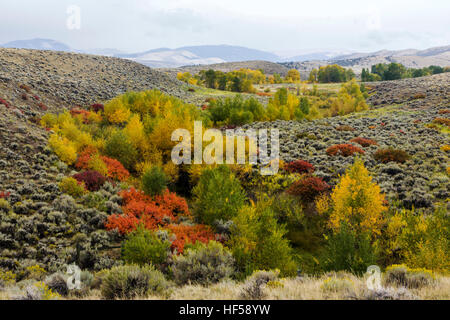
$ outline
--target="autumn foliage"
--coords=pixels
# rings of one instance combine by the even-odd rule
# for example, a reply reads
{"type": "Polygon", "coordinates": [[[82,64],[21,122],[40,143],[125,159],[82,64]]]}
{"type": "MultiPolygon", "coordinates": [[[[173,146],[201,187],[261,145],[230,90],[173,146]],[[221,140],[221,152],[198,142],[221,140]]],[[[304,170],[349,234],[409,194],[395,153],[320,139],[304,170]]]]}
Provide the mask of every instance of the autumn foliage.
{"type": "Polygon", "coordinates": [[[338,144],[340,145],[335,145],[328,148],[326,152],[329,156],[332,156],[341,155],[345,157],[351,156],[355,154],[356,153],[364,154],[365,152],[361,149],[357,147],[350,144],[338,144]]]}
{"type": "Polygon", "coordinates": [[[105,226],[109,230],[117,229],[120,234],[127,234],[135,230],[140,225],[149,230],[157,230],[160,228],[164,228],[172,232],[176,237],[172,244],[172,248],[177,250],[179,253],[183,251],[185,244],[199,241],[206,242],[215,239],[215,235],[209,227],[202,225],[191,226],[178,224],[181,222],[180,217],[185,219],[191,217],[186,200],[166,190],[164,194],[159,196],[151,197],[138,190],[132,188],[119,194],[123,197],[123,214],[115,214],[110,216],[105,226]]]}
{"type": "Polygon", "coordinates": [[[331,187],[325,182],[321,178],[312,176],[309,176],[305,178],[294,183],[288,190],[288,194],[299,197],[302,201],[313,201],[319,196],[323,194],[328,191],[331,187]]]}
{"type": "Polygon", "coordinates": [[[298,174],[312,173],[316,170],[315,169],[313,165],[306,161],[300,160],[296,160],[286,164],[284,167],[285,170],[290,173],[300,173],[298,174]]]}
{"type": "Polygon", "coordinates": [[[359,137],[358,137],[351,140],[350,141],[350,142],[359,144],[360,145],[363,147],[368,147],[372,145],[377,145],[377,142],[373,140],[365,138],[359,137]]]}

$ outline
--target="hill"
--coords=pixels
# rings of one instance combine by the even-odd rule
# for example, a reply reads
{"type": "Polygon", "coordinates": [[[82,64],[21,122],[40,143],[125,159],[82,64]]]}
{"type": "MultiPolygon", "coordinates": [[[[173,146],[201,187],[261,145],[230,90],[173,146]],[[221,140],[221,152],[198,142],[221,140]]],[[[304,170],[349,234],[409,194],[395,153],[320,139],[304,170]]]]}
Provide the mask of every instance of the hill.
{"type": "MultiPolygon", "coordinates": [[[[19,49],[0,49],[0,76],[3,84],[15,87],[19,84],[25,84],[33,89],[37,95],[54,103],[58,102],[66,106],[79,105],[87,105],[91,103],[108,100],[127,91],[139,91],[153,89],[159,89],[178,97],[186,97],[186,92],[181,89],[182,83],[169,77],[161,72],[152,69],[141,64],[124,59],[110,57],[60,52],[19,49]]],[[[18,99],[12,93],[1,98],[13,100],[18,99]]]]}
{"type": "Polygon", "coordinates": [[[28,40],[22,40],[12,41],[0,46],[6,48],[28,49],[45,50],[60,51],[64,51],[68,52],[73,51],[69,46],[61,42],[55,40],[47,39],[32,39],[28,40]]]}

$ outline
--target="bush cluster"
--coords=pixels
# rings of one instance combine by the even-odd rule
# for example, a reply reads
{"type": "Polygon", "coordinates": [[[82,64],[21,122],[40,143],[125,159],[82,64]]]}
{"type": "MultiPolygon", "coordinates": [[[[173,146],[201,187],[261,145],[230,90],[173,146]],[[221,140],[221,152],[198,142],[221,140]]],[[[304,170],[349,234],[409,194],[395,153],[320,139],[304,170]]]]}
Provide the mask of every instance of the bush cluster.
{"type": "Polygon", "coordinates": [[[230,251],[217,242],[212,241],[207,244],[198,243],[188,248],[183,254],[184,255],[175,256],[171,269],[175,282],[180,285],[189,284],[187,283],[206,285],[216,283],[233,275],[234,271],[234,260],[230,251]]]}
{"type": "Polygon", "coordinates": [[[366,153],[361,149],[353,145],[349,144],[338,144],[340,145],[336,145],[329,147],[325,152],[329,155],[327,156],[332,156],[341,155],[345,157],[352,156],[356,153],[362,154],[366,153]]]}
{"type": "Polygon", "coordinates": [[[392,162],[403,163],[407,161],[410,157],[408,153],[402,150],[391,148],[380,149],[378,150],[374,153],[374,158],[378,161],[384,163],[392,162]]]}
{"type": "Polygon", "coordinates": [[[160,295],[169,288],[169,284],[162,273],[150,265],[143,266],[129,265],[123,266],[115,267],[108,271],[107,275],[103,278],[101,288],[102,297],[109,300],[120,299],[128,299],[145,298],[152,294],[160,295]]]}

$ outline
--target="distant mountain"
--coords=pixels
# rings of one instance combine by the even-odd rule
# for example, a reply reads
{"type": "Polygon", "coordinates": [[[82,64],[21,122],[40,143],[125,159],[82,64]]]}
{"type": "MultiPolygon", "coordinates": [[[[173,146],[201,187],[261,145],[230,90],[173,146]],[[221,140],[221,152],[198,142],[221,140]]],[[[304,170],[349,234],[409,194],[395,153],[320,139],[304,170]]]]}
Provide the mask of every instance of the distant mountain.
{"type": "Polygon", "coordinates": [[[193,46],[177,48],[178,49],[161,48],[155,49],[140,53],[116,55],[118,57],[125,58],[142,63],[151,67],[168,67],[170,68],[191,65],[201,65],[254,60],[275,61],[280,60],[280,57],[272,53],[238,46],[220,45],[207,45],[205,46],[193,46]]]}
{"type": "Polygon", "coordinates": [[[67,52],[74,51],[70,47],[65,44],[61,42],[49,39],[31,39],[29,40],[20,40],[9,42],[5,44],[1,45],[1,47],[8,48],[31,49],[44,50],[59,51],[63,51],[67,52]]]}

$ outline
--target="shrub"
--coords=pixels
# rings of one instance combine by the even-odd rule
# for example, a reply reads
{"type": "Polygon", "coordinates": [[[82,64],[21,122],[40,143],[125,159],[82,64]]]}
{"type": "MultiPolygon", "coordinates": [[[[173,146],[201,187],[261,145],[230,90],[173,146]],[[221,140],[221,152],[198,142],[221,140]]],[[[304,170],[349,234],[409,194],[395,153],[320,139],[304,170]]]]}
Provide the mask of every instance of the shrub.
{"type": "Polygon", "coordinates": [[[167,178],[165,174],[161,168],[157,166],[153,166],[153,167],[149,169],[143,174],[142,179],[142,186],[145,193],[150,196],[161,195],[167,187],[167,178]]]}
{"type": "Polygon", "coordinates": [[[7,108],[9,108],[9,104],[6,100],[2,99],[0,99],[0,105],[3,105],[7,108]]]}
{"type": "Polygon", "coordinates": [[[105,111],[104,110],[104,105],[102,104],[96,103],[98,104],[95,104],[91,105],[91,110],[97,113],[105,111]]]}
{"type": "Polygon", "coordinates": [[[1,191],[0,194],[0,199],[6,199],[10,196],[10,192],[1,191]]]}
{"type": "Polygon", "coordinates": [[[59,187],[62,192],[70,195],[74,197],[79,197],[85,194],[86,190],[84,186],[84,183],[78,181],[74,178],[70,177],[66,177],[59,183],[59,187]]]}
{"type": "Polygon", "coordinates": [[[198,243],[186,250],[183,255],[174,257],[172,268],[172,271],[175,282],[180,285],[191,283],[204,285],[216,283],[231,276],[234,271],[234,260],[231,253],[219,243],[211,240],[208,244],[198,243]]]}
{"type": "Polygon", "coordinates": [[[104,278],[102,281],[101,289],[102,297],[109,300],[118,299],[130,299],[143,298],[147,297],[151,294],[162,294],[169,286],[169,285],[163,274],[150,265],[145,266],[127,265],[112,268],[104,278]]]}
{"type": "Polygon", "coordinates": [[[282,276],[291,276],[296,274],[297,267],[292,258],[292,251],[289,245],[289,241],[284,237],[287,231],[284,225],[278,224],[274,211],[272,210],[270,201],[261,199],[256,206],[242,208],[239,213],[233,220],[234,224],[231,228],[231,234],[229,244],[236,262],[236,266],[239,273],[238,277],[244,277],[250,275],[256,270],[263,270],[280,269],[282,276]]]}
{"type": "Polygon", "coordinates": [[[395,149],[391,147],[389,148],[381,149],[377,150],[374,154],[374,158],[378,161],[384,163],[392,162],[403,163],[407,161],[410,157],[409,154],[402,150],[395,149]]]}
{"type": "Polygon", "coordinates": [[[359,144],[360,145],[363,147],[368,147],[372,145],[377,145],[377,142],[373,140],[359,137],[350,140],[350,142],[359,144]]]}
{"type": "Polygon", "coordinates": [[[333,191],[331,196],[333,209],[330,218],[329,224],[333,230],[338,230],[342,223],[348,223],[351,228],[359,233],[369,232],[375,236],[380,235],[383,222],[383,218],[382,213],[388,209],[383,205],[385,198],[377,184],[372,182],[372,178],[361,159],[357,159],[353,165],[347,171],[345,175],[341,177],[340,181],[333,191]]]}
{"type": "Polygon", "coordinates": [[[314,201],[317,197],[327,192],[331,187],[325,182],[321,178],[309,176],[295,182],[288,190],[288,194],[298,197],[303,201],[308,202],[314,201]]]}
{"type": "Polygon", "coordinates": [[[342,224],[341,228],[328,237],[322,260],[322,264],[325,271],[346,271],[361,275],[361,274],[365,273],[368,267],[376,263],[377,259],[375,248],[372,246],[370,236],[368,233],[360,234],[353,230],[346,224],[342,224]]]}
{"type": "Polygon", "coordinates": [[[121,124],[127,121],[129,118],[131,114],[130,110],[122,103],[122,97],[117,97],[107,103],[104,107],[104,113],[108,121],[113,124],[121,124]]]}
{"type": "Polygon", "coordinates": [[[217,238],[216,237],[211,227],[209,226],[199,224],[195,225],[182,225],[184,224],[176,225],[172,224],[166,227],[170,231],[175,235],[175,240],[172,241],[172,248],[174,252],[183,254],[186,244],[192,244],[198,242],[207,243],[217,238]]]}
{"type": "Polygon", "coordinates": [[[446,126],[450,126],[450,119],[444,118],[435,118],[433,121],[434,124],[437,124],[446,126]]]}
{"type": "Polygon", "coordinates": [[[298,160],[287,163],[284,167],[285,170],[290,173],[309,174],[314,173],[315,169],[313,165],[306,161],[301,160],[298,160]]]}
{"type": "Polygon", "coordinates": [[[366,153],[363,150],[357,147],[350,144],[338,144],[340,145],[336,145],[329,147],[325,152],[329,155],[327,156],[332,156],[341,155],[345,157],[352,156],[356,153],[362,154],[366,153]]]}
{"type": "Polygon", "coordinates": [[[356,130],[352,127],[348,125],[343,125],[336,127],[336,130],[341,131],[345,131],[352,132],[356,130]]]}
{"type": "Polygon", "coordinates": [[[133,145],[129,138],[124,132],[119,130],[119,131],[114,132],[106,142],[105,149],[105,154],[110,157],[116,159],[123,164],[123,166],[129,170],[133,170],[136,163],[138,154],[137,149],[133,145]]]}
{"type": "Polygon", "coordinates": [[[79,182],[84,184],[87,190],[92,191],[98,191],[103,185],[106,181],[106,177],[105,177],[98,172],[96,171],[84,171],[84,172],[76,174],[72,177],[74,178],[79,182]]]}
{"type": "Polygon", "coordinates": [[[411,98],[414,99],[424,99],[426,98],[426,94],[424,93],[417,93],[411,98]]]}
{"type": "Polygon", "coordinates": [[[450,113],[450,109],[442,109],[437,113],[442,114],[449,114],[450,113]]]}
{"type": "Polygon", "coordinates": [[[354,289],[354,283],[350,279],[346,278],[328,277],[321,285],[321,289],[326,292],[340,292],[345,291],[349,292],[353,287],[354,289]]]}
{"type": "Polygon", "coordinates": [[[130,174],[125,168],[119,161],[105,156],[101,156],[101,160],[106,164],[108,177],[120,181],[125,181],[129,178],[130,174]]]}
{"type": "Polygon", "coordinates": [[[274,271],[256,271],[250,276],[248,278],[244,284],[242,291],[240,295],[242,299],[249,300],[261,300],[265,298],[267,294],[263,291],[267,285],[272,282],[272,283],[277,281],[280,273],[278,269],[274,271]]]}
{"type": "Polygon", "coordinates": [[[384,277],[384,281],[386,285],[401,286],[410,289],[417,289],[426,286],[431,285],[434,281],[434,277],[432,271],[424,269],[411,269],[404,265],[392,265],[387,268],[384,277]]]}
{"type": "Polygon", "coordinates": [[[207,169],[203,171],[198,184],[193,190],[194,206],[194,215],[198,221],[206,224],[213,225],[216,220],[231,220],[238,212],[245,202],[245,194],[239,182],[227,166],[223,165],[213,169],[207,169]]]}
{"type": "Polygon", "coordinates": [[[141,225],[137,230],[128,235],[127,239],[122,243],[122,259],[128,264],[136,264],[140,265],[151,264],[156,266],[160,266],[166,263],[171,245],[170,241],[159,239],[155,232],[146,230],[141,225]]]}
{"type": "Polygon", "coordinates": [[[10,271],[2,271],[0,268],[0,288],[7,286],[14,285],[16,281],[16,275],[10,271]]]}
{"type": "Polygon", "coordinates": [[[62,161],[71,166],[76,160],[77,156],[77,150],[74,144],[66,138],[60,138],[57,134],[53,134],[49,139],[49,146],[55,153],[59,158],[62,161]]]}

